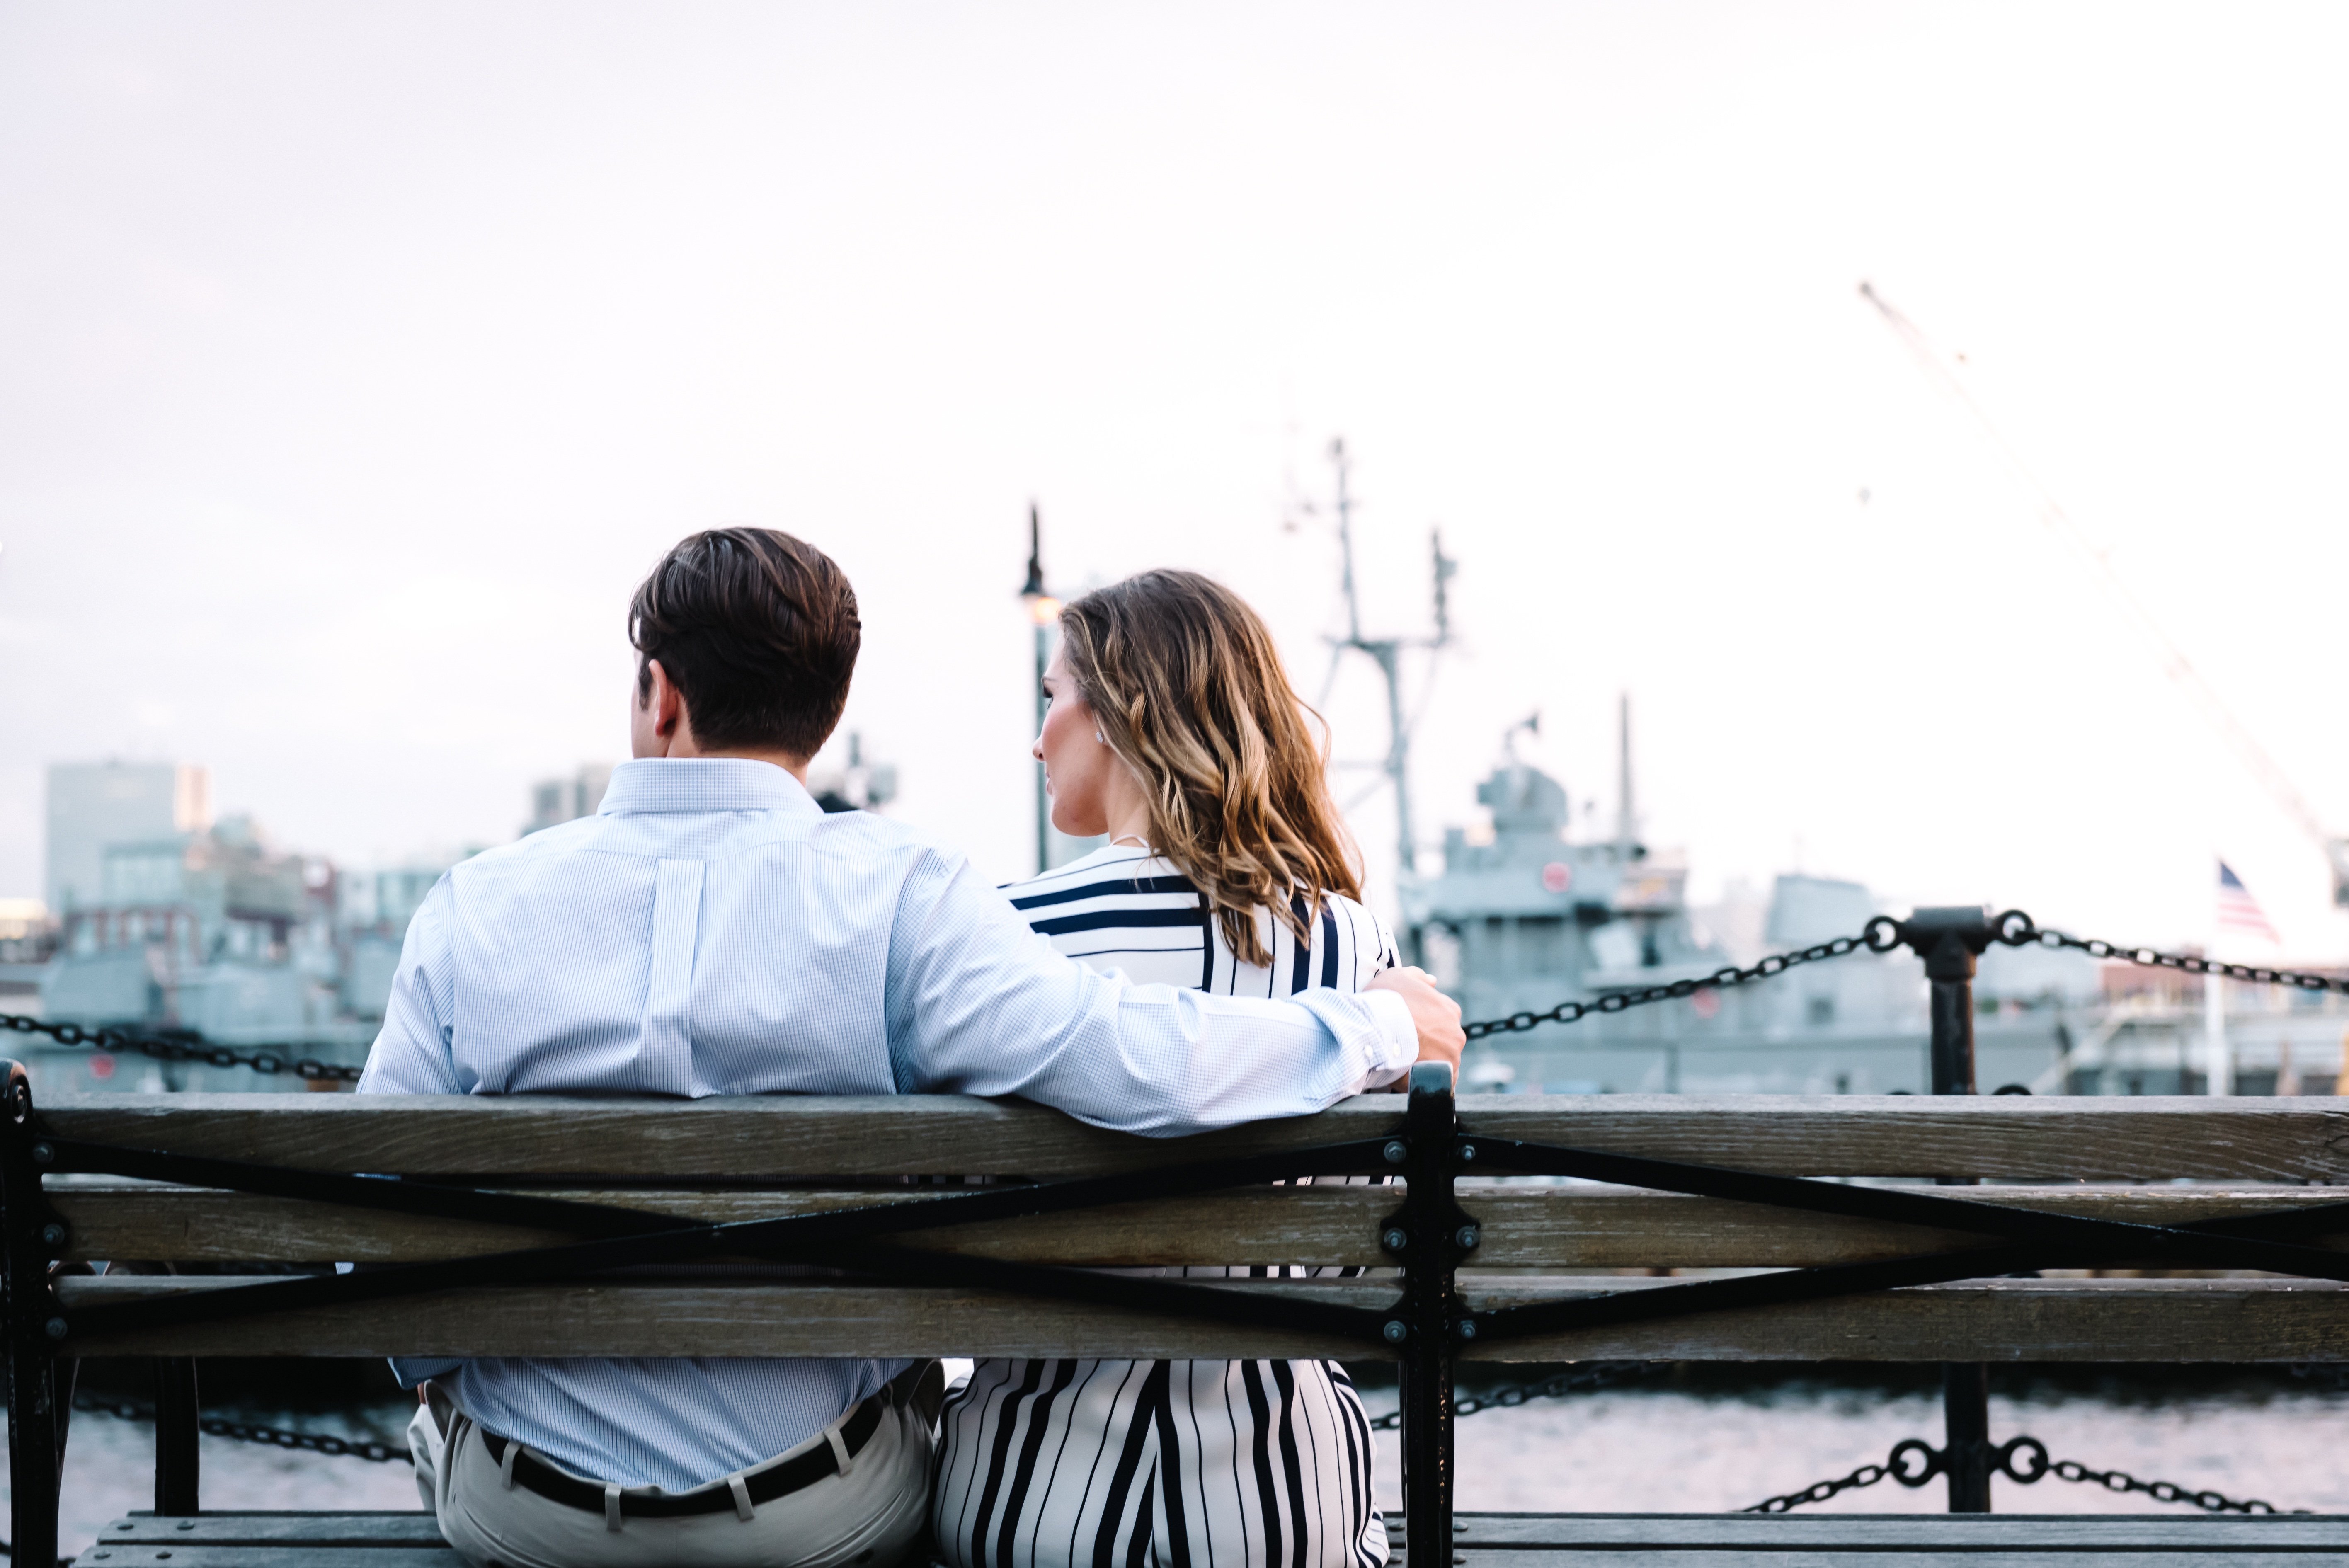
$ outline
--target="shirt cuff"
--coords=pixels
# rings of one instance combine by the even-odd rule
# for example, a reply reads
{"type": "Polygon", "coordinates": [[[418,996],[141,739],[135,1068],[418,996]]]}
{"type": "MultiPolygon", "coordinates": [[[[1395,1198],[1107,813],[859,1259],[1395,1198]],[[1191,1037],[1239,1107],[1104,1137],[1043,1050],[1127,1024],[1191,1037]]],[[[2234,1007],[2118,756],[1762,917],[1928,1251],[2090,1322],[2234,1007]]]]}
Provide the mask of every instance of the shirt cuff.
{"type": "Polygon", "coordinates": [[[1406,1077],[1419,1054],[1418,1032],[1408,1004],[1399,995],[1383,989],[1361,992],[1381,1037],[1379,1048],[1373,1053],[1361,1087],[1366,1090],[1382,1088],[1406,1077]]]}

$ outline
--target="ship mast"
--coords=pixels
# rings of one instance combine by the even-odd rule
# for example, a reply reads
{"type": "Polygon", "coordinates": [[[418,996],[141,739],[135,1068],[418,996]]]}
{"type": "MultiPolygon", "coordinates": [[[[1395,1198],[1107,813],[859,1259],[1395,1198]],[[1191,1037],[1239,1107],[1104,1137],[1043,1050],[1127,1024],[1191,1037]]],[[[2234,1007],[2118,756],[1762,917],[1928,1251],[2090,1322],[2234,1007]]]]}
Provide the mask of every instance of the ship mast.
{"type": "Polygon", "coordinates": [[[1619,696],[1619,813],[1616,849],[1617,863],[1628,865],[1633,857],[1638,839],[1638,828],[1634,797],[1630,702],[1628,691],[1619,696]]]}
{"type": "Polygon", "coordinates": [[[1335,508],[1341,558],[1341,586],[1347,615],[1347,636],[1329,639],[1333,650],[1330,682],[1334,682],[1338,663],[1349,649],[1368,655],[1377,666],[1384,682],[1391,741],[1381,768],[1394,794],[1400,876],[1414,873],[1416,850],[1409,778],[1410,743],[1417,715],[1406,719],[1402,700],[1401,655],[1407,649],[1438,650],[1449,644],[1448,581],[1457,572],[1457,562],[1443,553],[1439,531],[1431,531],[1435,636],[1427,639],[1367,638],[1362,634],[1351,529],[1350,459],[1341,438],[1331,441],[1330,456],[1335,472],[1335,508]]]}

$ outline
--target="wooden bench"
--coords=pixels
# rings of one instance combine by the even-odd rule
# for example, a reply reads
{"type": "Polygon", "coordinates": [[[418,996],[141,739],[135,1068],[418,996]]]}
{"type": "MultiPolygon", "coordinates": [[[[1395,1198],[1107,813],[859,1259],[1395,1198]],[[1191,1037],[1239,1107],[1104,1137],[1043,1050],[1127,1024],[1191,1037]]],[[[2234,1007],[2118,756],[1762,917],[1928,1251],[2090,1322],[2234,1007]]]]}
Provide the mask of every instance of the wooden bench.
{"type": "MultiPolygon", "coordinates": [[[[1480,1097],[1456,1101],[1443,1068],[1416,1074],[1410,1097],[1364,1096],[1321,1115],[1169,1141],[1104,1133],[1034,1107],[945,1098],[656,1100],[229,1095],[63,1097],[36,1108],[17,1068],[0,1125],[16,1562],[54,1555],[58,1357],[270,1356],[928,1356],[1332,1357],[1397,1361],[1404,1401],[1404,1551],[1420,1561],[1667,1565],[1843,1563],[1882,1553],[2085,1565],[2217,1552],[2246,1564],[2349,1548],[2349,1521],[2282,1519],[1452,1514],[1449,1379],[1454,1363],[1597,1359],[2314,1362],[2349,1360],[2349,1207],[2302,1183],[2349,1181],[2349,1112],[2312,1100],[1480,1097]],[[711,1255],[786,1257],[854,1271],[814,1281],[590,1278],[587,1268],[711,1255]],[[1084,1274],[1084,1267],[1181,1264],[1351,1264],[1400,1272],[1350,1280],[1202,1284],[1084,1274]],[[56,1274],[54,1262],[385,1265],[342,1277],[56,1274]],[[2090,1263],[2268,1269],[2264,1277],[2022,1279],[1982,1276],[2090,1263]],[[1653,1267],[1789,1271],[1695,1281],[1541,1272],[1653,1267]],[[1270,1186],[1282,1175],[1386,1171],[1402,1186],[1270,1186]],[[2020,1184],[1962,1190],[1795,1180],[1975,1176],[2020,1184]],[[909,1188],[907,1176],[1023,1175],[1030,1185],[909,1188]],[[1506,1180],[1575,1175],[1615,1186],[1506,1180]]],[[[426,1514],[204,1514],[196,1511],[192,1399],[158,1426],[158,1513],[117,1522],[88,1560],[195,1568],[329,1563],[335,1568],[450,1568],[426,1514]]]]}

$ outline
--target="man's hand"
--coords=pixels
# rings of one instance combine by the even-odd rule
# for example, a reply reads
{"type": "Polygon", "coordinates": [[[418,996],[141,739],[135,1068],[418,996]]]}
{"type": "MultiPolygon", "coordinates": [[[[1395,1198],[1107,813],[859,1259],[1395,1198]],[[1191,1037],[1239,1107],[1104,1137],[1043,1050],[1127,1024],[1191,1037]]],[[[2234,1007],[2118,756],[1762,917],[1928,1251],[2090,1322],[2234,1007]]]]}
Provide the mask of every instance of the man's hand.
{"type": "Polygon", "coordinates": [[[1418,1061],[1443,1061],[1454,1068],[1455,1085],[1465,1038],[1461,1024],[1461,1009],[1458,1004],[1437,990],[1424,971],[1416,967],[1399,967],[1383,971],[1368,981],[1366,989],[1382,989],[1400,995],[1409,1006],[1418,1034],[1418,1061]]]}

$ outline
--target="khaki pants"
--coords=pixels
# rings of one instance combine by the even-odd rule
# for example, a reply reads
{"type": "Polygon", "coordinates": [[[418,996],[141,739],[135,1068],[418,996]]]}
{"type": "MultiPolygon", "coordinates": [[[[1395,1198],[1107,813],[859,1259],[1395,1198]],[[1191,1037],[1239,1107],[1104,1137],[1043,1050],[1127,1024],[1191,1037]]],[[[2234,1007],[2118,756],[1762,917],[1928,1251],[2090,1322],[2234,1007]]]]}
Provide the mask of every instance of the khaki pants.
{"type": "MultiPolygon", "coordinates": [[[[895,1568],[902,1563],[926,1563],[929,1474],[934,1439],[924,1415],[893,1402],[845,1474],[833,1474],[793,1492],[756,1505],[749,1520],[730,1506],[714,1512],[678,1517],[626,1518],[615,1532],[602,1516],[503,1482],[477,1427],[436,1387],[409,1428],[419,1488],[450,1544],[476,1568],[895,1568]]],[[[830,1446],[831,1437],[821,1432],[777,1459],[830,1446]]],[[[731,1491],[722,1479],[714,1485],[722,1495],[731,1491]]]]}

